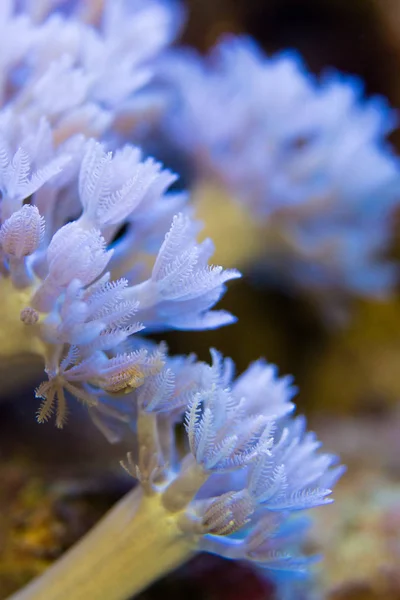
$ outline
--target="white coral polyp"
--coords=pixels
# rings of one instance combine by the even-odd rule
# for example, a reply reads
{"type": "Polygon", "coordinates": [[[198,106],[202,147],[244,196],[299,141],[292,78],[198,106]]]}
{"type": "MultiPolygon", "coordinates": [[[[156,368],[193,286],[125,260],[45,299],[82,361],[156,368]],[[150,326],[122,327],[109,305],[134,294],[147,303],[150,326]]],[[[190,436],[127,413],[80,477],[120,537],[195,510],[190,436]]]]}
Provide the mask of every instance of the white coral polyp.
{"type": "Polygon", "coordinates": [[[21,258],[33,254],[38,248],[43,238],[45,225],[44,219],[39,213],[37,207],[30,205],[24,205],[21,209],[13,213],[3,224],[0,230],[0,243],[5,253],[16,258],[21,258]]]}
{"type": "Polygon", "coordinates": [[[100,231],[95,229],[85,230],[76,223],[69,223],[60,229],[53,237],[47,251],[47,257],[49,269],[49,277],[55,285],[63,287],[69,284],[72,279],[79,279],[83,285],[88,285],[101,275],[106,267],[112,255],[112,250],[106,250],[106,242],[100,231]]]}

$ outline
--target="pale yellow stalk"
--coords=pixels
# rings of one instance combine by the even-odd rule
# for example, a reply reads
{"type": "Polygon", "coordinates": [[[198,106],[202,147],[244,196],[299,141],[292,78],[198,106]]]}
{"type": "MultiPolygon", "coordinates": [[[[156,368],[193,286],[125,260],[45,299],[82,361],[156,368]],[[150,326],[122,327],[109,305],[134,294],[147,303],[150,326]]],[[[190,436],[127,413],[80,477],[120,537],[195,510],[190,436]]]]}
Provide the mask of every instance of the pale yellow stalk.
{"type": "Polygon", "coordinates": [[[35,333],[35,329],[39,325],[28,325],[22,322],[20,316],[21,311],[28,306],[32,293],[32,288],[18,290],[14,287],[10,278],[0,278],[0,300],[2,317],[0,331],[0,398],[16,390],[33,379],[43,370],[45,350],[45,345],[35,333]]]}
{"type": "Polygon", "coordinates": [[[97,525],[79,542],[41,576],[8,599],[11,600],[128,600],[162,576],[188,560],[195,551],[195,538],[183,534],[178,525],[178,515],[169,513],[163,506],[160,495],[144,496],[142,487],[138,486],[117,503],[97,525]]]}

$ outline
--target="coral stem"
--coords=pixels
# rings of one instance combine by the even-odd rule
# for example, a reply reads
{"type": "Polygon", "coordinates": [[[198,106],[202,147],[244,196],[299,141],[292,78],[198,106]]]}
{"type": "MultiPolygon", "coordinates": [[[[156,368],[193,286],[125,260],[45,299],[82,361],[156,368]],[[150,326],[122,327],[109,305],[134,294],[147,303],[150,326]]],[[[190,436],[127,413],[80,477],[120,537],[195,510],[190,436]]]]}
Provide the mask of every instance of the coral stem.
{"type": "Polygon", "coordinates": [[[30,304],[31,289],[15,290],[10,278],[0,278],[0,291],[2,320],[0,330],[0,399],[20,389],[24,384],[31,385],[32,381],[36,381],[43,369],[45,346],[37,334],[38,324],[28,325],[21,318],[21,314],[30,304]]]}
{"type": "Polygon", "coordinates": [[[112,508],[102,520],[79,542],[41,576],[37,578],[20,591],[11,596],[8,600],[127,600],[163,575],[188,560],[194,552],[193,542],[179,530],[176,519],[163,508],[158,495],[149,497],[144,495],[142,489],[139,485],[130,492],[112,508]]]}

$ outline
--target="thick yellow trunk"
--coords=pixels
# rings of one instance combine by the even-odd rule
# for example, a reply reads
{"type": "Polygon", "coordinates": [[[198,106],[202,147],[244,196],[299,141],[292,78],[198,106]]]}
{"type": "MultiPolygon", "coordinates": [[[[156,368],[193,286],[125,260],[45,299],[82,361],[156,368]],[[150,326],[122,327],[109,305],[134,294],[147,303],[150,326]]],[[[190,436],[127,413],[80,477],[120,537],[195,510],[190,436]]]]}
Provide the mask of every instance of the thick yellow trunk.
{"type": "Polygon", "coordinates": [[[18,390],[25,384],[31,383],[43,369],[45,348],[43,343],[35,333],[35,329],[39,325],[25,325],[20,318],[21,310],[28,306],[32,292],[30,288],[23,290],[17,290],[13,285],[10,278],[0,278],[0,309],[1,313],[0,330],[0,398],[18,390]]]}
{"type": "Polygon", "coordinates": [[[163,575],[188,560],[192,555],[194,550],[189,538],[183,535],[177,524],[177,519],[163,507],[159,496],[144,496],[142,488],[138,487],[128,494],[79,542],[41,576],[8,599],[13,600],[128,600],[163,575]]]}

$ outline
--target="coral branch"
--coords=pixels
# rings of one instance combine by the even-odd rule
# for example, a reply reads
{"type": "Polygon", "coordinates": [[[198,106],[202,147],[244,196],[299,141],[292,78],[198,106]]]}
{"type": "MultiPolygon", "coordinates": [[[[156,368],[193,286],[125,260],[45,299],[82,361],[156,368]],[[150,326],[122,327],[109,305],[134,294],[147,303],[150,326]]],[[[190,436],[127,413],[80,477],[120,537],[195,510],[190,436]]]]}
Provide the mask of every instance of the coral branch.
{"type": "Polygon", "coordinates": [[[100,522],[90,533],[58,562],[22,590],[11,596],[8,600],[86,600],[90,599],[103,600],[126,600],[166,573],[189,559],[194,551],[194,547],[190,539],[179,530],[176,519],[170,516],[162,505],[158,496],[148,497],[143,495],[142,487],[137,487],[125,496],[100,522]]]}

